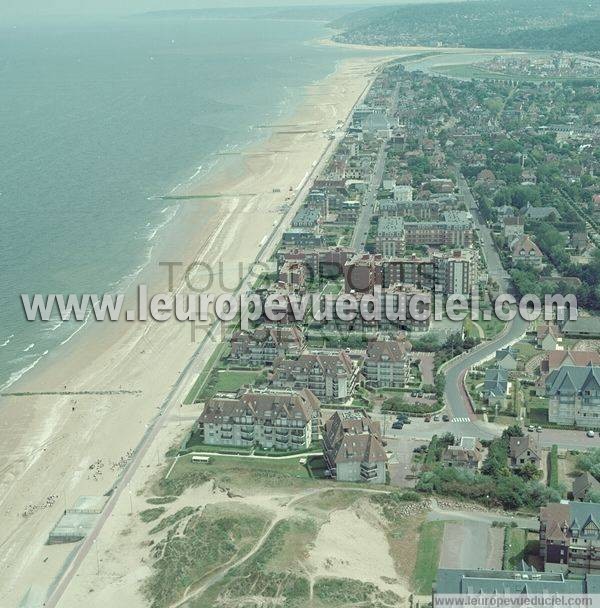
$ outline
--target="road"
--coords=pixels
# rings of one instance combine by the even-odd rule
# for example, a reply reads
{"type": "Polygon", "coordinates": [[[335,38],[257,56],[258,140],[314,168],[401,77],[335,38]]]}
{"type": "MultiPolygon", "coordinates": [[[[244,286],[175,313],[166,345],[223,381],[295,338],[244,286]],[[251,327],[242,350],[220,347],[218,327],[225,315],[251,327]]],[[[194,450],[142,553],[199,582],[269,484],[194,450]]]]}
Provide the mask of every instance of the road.
{"type": "Polygon", "coordinates": [[[494,354],[496,350],[503,348],[519,340],[525,333],[529,324],[517,315],[508,325],[507,329],[498,337],[490,341],[482,343],[450,364],[445,368],[446,386],[444,395],[446,404],[453,418],[475,418],[470,402],[463,385],[463,380],[467,370],[485,360],[494,354]]]}
{"type": "MultiPolygon", "coordinates": [[[[517,315],[499,336],[492,340],[484,343],[464,354],[445,368],[446,384],[444,397],[446,405],[453,418],[470,418],[474,423],[476,419],[463,383],[467,370],[492,356],[496,350],[503,348],[519,340],[526,332],[529,324],[517,315]]],[[[493,241],[491,233],[480,214],[473,196],[464,177],[458,174],[458,188],[473,216],[480,239],[481,247],[487,266],[489,275],[498,285],[500,293],[507,293],[510,286],[510,278],[503,266],[493,241]]],[[[473,424],[473,435],[477,430],[480,424],[473,424]]]]}
{"type": "Polygon", "coordinates": [[[355,226],[350,246],[356,251],[364,250],[370,228],[371,221],[375,208],[377,192],[381,184],[385,168],[386,152],[387,142],[383,141],[380,147],[368,188],[364,195],[360,214],[355,226]]]}
{"type": "Polygon", "coordinates": [[[490,278],[498,284],[501,293],[507,292],[509,286],[510,276],[503,266],[492,238],[491,231],[487,226],[479,211],[478,207],[469,187],[463,175],[458,173],[458,189],[473,217],[476,224],[476,230],[479,236],[483,256],[487,266],[490,278]]]}

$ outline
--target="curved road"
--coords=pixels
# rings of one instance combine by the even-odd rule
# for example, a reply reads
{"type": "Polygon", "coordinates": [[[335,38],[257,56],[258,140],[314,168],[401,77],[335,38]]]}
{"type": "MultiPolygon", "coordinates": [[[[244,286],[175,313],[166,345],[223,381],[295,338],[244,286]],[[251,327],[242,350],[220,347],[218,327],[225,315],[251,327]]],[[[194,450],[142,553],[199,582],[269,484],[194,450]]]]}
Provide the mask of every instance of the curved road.
{"type": "Polygon", "coordinates": [[[508,324],[508,328],[498,337],[488,342],[483,343],[470,351],[462,355],[445,368],[446,385],[444,395],[446,405],[454,418],[461,417],[467,417],[474,421],[475,417],[463,384],[463,379],[468,369],[493,355],[496,350],[503,348],[517,341],[525,334],[529,323],[517,316],[508,324]]]}
{"type": "MultiPolygon", "coordinates": [[[[463,380],[468,369],[492,356],[496,350],[503,348],[519,340],[525,333],[528,327],[528,323],[517,315],[507,326],[503,332],[491,341],[483,343],[460,357],[445,368],[446,383],[444,398],[446,405],[454,418],[470,418],[473,422],[476,419],[471,406],[470,400],[464,389],[463,380]]],[[[489,229],[480,214],[475,200],[466,181],[462,175],[458,174],[458,188],[472,214],[477,226],[477,231],[483,256],[487,266],[489,277],[497,283],[500,294],[509,292],[510,277],[503,267],[489,229]]]]}

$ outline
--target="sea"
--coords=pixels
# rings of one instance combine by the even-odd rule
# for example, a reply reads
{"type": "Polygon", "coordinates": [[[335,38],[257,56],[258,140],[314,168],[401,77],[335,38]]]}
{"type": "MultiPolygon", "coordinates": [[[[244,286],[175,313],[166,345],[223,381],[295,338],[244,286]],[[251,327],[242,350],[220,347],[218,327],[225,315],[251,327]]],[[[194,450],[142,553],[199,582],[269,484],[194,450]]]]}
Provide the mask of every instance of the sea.
{"type": "Polygon", "coordinates": [[[301,100],[303,87],[333,72],[337,62],[356,52],[310,43],[327,35],[325,25],[319,22],[249,19],[205,20],[187,17],[135,17],[95,20],[64,19],[16,26],[0,25],[0,393],[5,391],[57,347],[66,343],[85,325],[73,322],[27,322],[20,295],[121,292],[150,261],[152,250],[182,203],[159,198],[208,173],[221,152],[236,151],[269,134],[261,125],[271,124],[291,113],[301,100]]]}

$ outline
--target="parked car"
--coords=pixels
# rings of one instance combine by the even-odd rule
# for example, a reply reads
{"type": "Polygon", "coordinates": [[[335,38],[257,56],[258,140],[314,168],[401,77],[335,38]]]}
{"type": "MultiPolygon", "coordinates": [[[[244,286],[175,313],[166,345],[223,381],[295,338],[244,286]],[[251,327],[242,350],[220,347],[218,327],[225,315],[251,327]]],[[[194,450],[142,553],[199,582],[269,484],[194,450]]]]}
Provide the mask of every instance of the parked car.
{"type": "Polygon", "coordinates": [[[430,416],[426,416],[424,419],[425,422],[429,422],[431,421],[431,417],[430,416]]]}
{"type": "Polygon", "coordinates": [[[440,419],[439,415],[435,415],[433,418],[434,421],[439,421],[440,419]]]}
{"type": "Polygon", "coordinates": [[[393,430],[394,429],[401,430],[403,427],[403,423],[404,422],[396,420],[392,425],[393,430]]]}
{"type": "Polygon", "coordinates": [[[543,430],[541,426],[537,426],[536,431],[539,433],[541,433],[543,430]]]}
{"type": "Polygon", "coordinates": [[[586,434],[588,437],[593,438],[595,436],[595,432],[592,430],[588,430],[586,434]]]}
{"type": "Polygon", "coordinates": [[[449,415],[445,414],[442,416],[442,420],[445,422],[449,422],[450,420],[450,419],[449,415]]]}
{"type": "Polygon", "coordinates": [[[536,429],[535,428],[533,425],[529,425],[527,430],[529,431],[527,432],[532,432],[536,429]]]}

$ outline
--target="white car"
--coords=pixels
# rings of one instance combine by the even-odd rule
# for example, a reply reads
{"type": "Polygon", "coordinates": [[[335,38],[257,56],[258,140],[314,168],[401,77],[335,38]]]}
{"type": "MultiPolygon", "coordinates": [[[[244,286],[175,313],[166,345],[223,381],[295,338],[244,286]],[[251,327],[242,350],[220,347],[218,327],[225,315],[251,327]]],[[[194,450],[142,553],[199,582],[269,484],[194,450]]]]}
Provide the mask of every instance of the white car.
{"type": "Polygon", "coordinates": [[[593,438],[595,436],[595,432],[592,430],[588,430],[586,434],[588,437],[593,438]]]}

